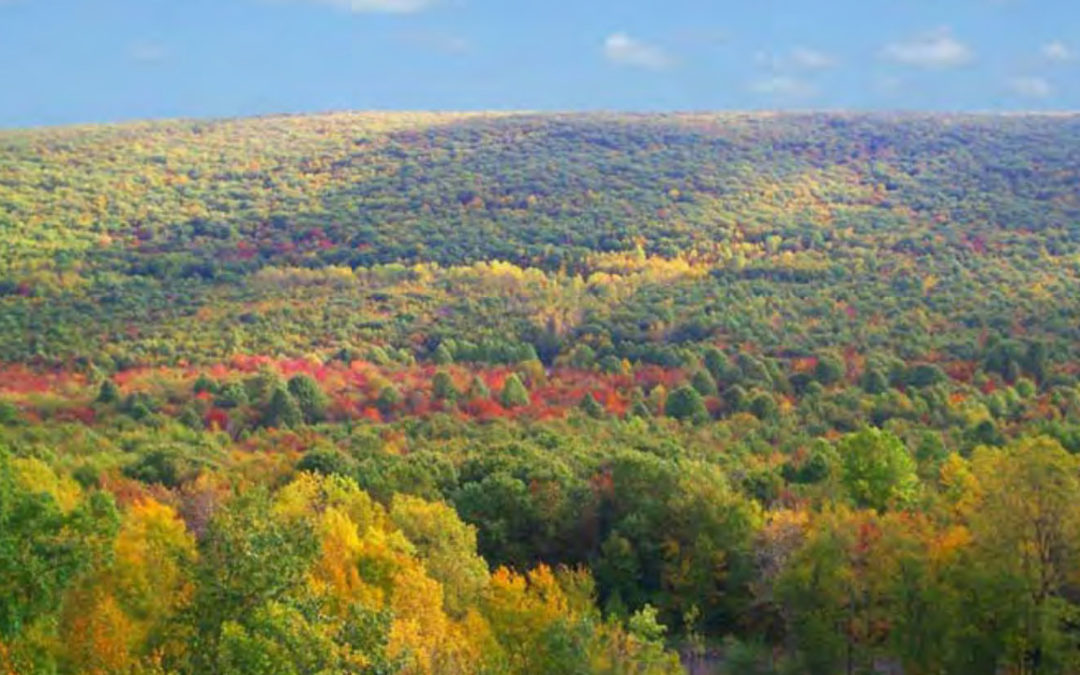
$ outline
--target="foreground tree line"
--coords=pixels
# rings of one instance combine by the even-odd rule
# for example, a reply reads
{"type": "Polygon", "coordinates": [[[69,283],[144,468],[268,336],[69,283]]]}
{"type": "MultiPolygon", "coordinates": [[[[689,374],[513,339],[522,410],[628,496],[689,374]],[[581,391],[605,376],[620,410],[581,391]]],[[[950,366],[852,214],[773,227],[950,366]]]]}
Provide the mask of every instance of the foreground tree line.
{"type": "Polygon", "coordinates": [[[0,661],[6,672],[164,673],[525,672],[678,672],[678,659],[666,651],[654,610],[646,607],[624,622],[601,617],[592,604],[593,582],[585,571],[539,566],[521,575],[503,567],[492,573],[476,552],[475,533],[447,506],[400,494],[387,509],[374,501],[350,479],[303,473],[273,492],[263,486],[223,497],[195,535],[173,507],[145,495],[121,510],[109,491],[83,489],[34,460],[13,460],[6,448],[0,457],[2,539],[0,565],[4,585],[0,661]]]}
{"type": "MultiPolygon", "coordinates": [[[[599,388],[560,408],[534,400],[527,369],[473,375],[500,414],[461,399],[450,366],[431,368],[430,401],[411,391],[380,412],[386,384],[375,386],[374,419],[360,401],[349,415],[297,361],[254,360],[218,370],[223,379],[166,370],[125,373],[96,382],[82,374],[55,375],[49,392],[25,394],[5,409],[0,470],[0,577],[3,581],[0,665],[11,672],[424,673],[679,672],[683,663],[718,656],[724,672],[859,672],[894,664],[911,673],[1073,672],[1080,664],[1076,619],[1080,562],[1080,461],[1051,436],[1028,434],[1033,425],[1003,427],[987,437],[897,417],[882,425],[815,438],[803,431],[821,401],[763,415],[740,412],[714,419],[690,376],[661,400],[662,384],[609,410],[599,388]],[[535,404],[549,411],[540,417],[523,413],[535,404]],[[484,377],[505,383],[491,392],[484,377]]],[[[340,371],[391,381],[396,370],[306,366],[331,385],[340,371]]],[[[1016,404],[1040,406],[1036,393],[1021,385],[1016,404]]],[[[572,384],[612,385],[598,373],[572,384]]],[[[418,375],[406,367],[397,387],[418,375]]]]}

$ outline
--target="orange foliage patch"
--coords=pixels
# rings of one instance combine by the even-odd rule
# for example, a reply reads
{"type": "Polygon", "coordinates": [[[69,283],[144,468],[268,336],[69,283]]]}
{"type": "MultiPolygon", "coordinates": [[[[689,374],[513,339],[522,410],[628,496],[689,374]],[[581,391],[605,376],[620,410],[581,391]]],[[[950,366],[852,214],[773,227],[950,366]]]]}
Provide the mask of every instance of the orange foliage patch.
{"type": "MultiPolygon", "coordinates": [[[[457,364],[440,367],[431,364],[378,366],[365,361],[323,363],[305,358],[274,359],[266,356],[235,355],[226,362],[202,366],[136,367],[117,373],[112,380],[124,393],[144,391],[153,395],[191,386],[202,375],[220,382],[241,380],[266,368],[286,379],[302,373],[316,380],[329,397],[328,415],[331,420],[363,419],[382,423],[384,416],[374,404],[384,386],[394,386],[403,398],[395,414],[424,417],[447,411],[465,419],[525,418],[539,420],[562,418],[577,409],[584,396],[591,395],[609,415],[626,416],[635,386],[647,391],[659,386],[672,390],[686,381],[687,374],[683,369],[646,365],[639,367],[631,374],[612,374],[562,367],[525,379],[530,385],[530,405],[505,409],[497,399],[508,377],[520,370],[508,365],[486,366],[457,364]],[[462,401],[448,408],[432,399],[432,380],[438,371],[448,372],[457,390],[464,393],[475,376],[490,389],[491,398],[462,401]]],[[[62,419],[94,424],[96,410],[86,404],[97,394],[81,374],[62,371],[39,373],[20,365],[0,366],[0,392],[49,393],[70,399],[70,405],[55,412],[62,419]]],[[[232,411],[212,406],[214,396],[206,391],[189,395],[206,410],[202,419],[209,430],[233,431],[232,411]]],[[[723,405],[716,399],[709,402],[715,412],[723,405]]],[[[36,410],[26,409],[27,419],[35,419],[36,410]]]]}

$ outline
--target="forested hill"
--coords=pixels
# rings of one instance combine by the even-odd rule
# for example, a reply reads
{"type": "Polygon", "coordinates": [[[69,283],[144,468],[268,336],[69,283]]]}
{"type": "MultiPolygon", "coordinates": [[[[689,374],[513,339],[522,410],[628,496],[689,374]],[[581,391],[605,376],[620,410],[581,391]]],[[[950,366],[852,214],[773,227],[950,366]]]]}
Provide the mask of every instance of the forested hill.
{"type": "Polygon", "coordinates": [[[779,236],[781,249],[808,253],[844,236],[859,245],[913,252],[957,249],[977,238],[1005,244],[1034,231],[1056,252],[1070,251],[1068,230],[1079,210],[1080,116],[688,115],[455,115],[339,114],[211,122],[175,122],[0,133],[1,222],[7,231],[5,261],[14,267],[44,258],[63,268],[66,254],[86,249],[102,250],[110,270],[184,276],[248,271],[266,264],[464,263],[495,259],[555,270],[598,251],[631,251],[641,244],[647,254],[673,255],[692,249],[716,255],[737,242],[760,242],[779,236]]]}
{"type": "MultiPolygon", "coordinates": [[[[6,299],[0,358],[60,360],[92,355],[104,345],[73,326],[69,313],[112,307],[97,323],[107,329],[117,314],[139,313],[147,319],[128,329],[140,362],[139,336],[179,333],[202,306],[232,302],[239,282],[251,300],[268,292],[255,281],[266,268],[376,269],[387,264],[461,266],[492,260],[570,277],[625,272],[633,260],[681,261],[732,283],[760,280],[854,284],[836,300],[876,303],[883,289],[941,283],[960,317],[986,316],[982,304],[996,299],[974,288],[1020,292],[1042,275],[1072,274],[1080,235],[1080,116],[768,114],[680,115],[381,114],[373,113],[47,129],[0,132],[0,291],[6,299]],[[43,312],[48,312],[48,335],[32,331],[43,312]]],[[[340,341],[318,330],[319,341],[300,340],[291,347],[326,348],[340,341]]],[[[738,328],[704,326],[735,341],[758,338],[738,328]]],[[[189,350],[189,358],[222,355],[204,347],[189,350]]],[[[402,344],[401,325],[397,334],[369,336],[402,344]]]]}
{"type": "Polygon", "coordinates": [[[203,675],[366,673],[415,675],[672,674],[689,667],[726,673],[1078,674],[1080,666],[1080,116],[776,115],[334,114],[227,121],[173,122],[0,132],[0,673],[203,675]]]}

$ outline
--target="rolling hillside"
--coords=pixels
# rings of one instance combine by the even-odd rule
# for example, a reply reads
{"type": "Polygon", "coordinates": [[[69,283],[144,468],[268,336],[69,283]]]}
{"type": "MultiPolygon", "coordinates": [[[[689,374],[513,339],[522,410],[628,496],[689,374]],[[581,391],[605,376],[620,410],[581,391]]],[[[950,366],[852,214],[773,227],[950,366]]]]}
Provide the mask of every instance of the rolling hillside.
{"type": "Polygon", "coordinates": [[[838,673],[901,667],[908,673],[1080,673],[1080,220],[1080,115],[628,114],[335,114],[238,120],[161,122],[0,132],[0,673],[175,674],[456,673],[838,673]]]}

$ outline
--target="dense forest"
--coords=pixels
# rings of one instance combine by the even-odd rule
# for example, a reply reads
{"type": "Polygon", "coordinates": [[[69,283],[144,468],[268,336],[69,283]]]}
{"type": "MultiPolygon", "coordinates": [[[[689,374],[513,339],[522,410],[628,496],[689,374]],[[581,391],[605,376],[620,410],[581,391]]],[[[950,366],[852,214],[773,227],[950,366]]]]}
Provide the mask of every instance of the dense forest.
{"type": "Polygon", "coordinates": [[[1080,115],[628,114],[341,114],[0,131],[0,673],[172,674],[507,673],[904,673],[909,674],[1080,673],[1080,115]]]}

